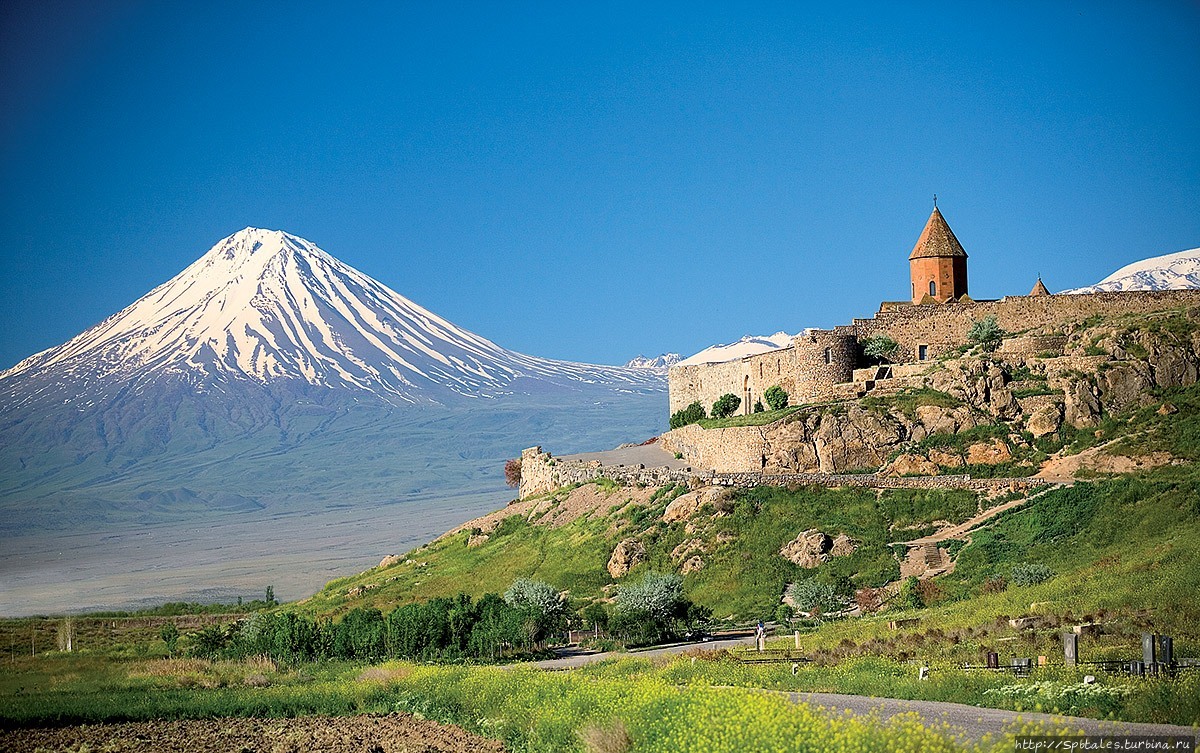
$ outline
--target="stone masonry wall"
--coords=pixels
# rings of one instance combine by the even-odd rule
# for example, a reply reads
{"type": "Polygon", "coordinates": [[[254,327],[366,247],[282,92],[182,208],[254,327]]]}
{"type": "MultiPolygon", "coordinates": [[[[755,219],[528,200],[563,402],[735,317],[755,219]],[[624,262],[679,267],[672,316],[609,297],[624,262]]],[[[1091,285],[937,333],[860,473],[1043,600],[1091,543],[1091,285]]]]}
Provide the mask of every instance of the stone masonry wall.
{"type": "Polygon", "coordinates": [[[965,343],[969,329],[976,322],[988,316],[995,316],[1000,327],[1008,331],[1021,331],[1036,327],[1079,322],[1092,316],[1114,316],[1170,309],[1200,306],[1200,290],[1171,290],[1098,293],[1073,295],[1010,297],[995,301],[902,307],[882,310],[871,319],[855,319],[852,325],[860,338],[883,333],[901,344],[904,361],[917,361],[918,345],[927,345],[927,359],[965,343]]]}
{"type": "Polygon", "coordinates": [[[923,477],[891,477],[874,474],[829,474],[807,473],[767,474],[755,472],[732,472],[718,473],[695,470],[673,471],[665,467],[649,468],[638,466],[604,466],[597,462],[578,462],[562,461],[536,447],[522,452],[522,479],[519,495],[521,499],[566,486],[606,478],[627,486],[662,486],[668,484],[708,485],[747,488],[764,485],[781,486],[797,486],[814,485],[830,488],[853,487],[892,489],[969,489],[989,495],[1017,492],[1024,493],[1047,484],[1042,480],[1030,478],[1004,478],[974,479],[964,475],[950,475],[923,477]]]}
{"type": "Polygon", "coordinates": [[[788,394],[791,403],[812,402],[826,399],[833,385],[848,381],[857,358],[857,343],[852,332],[831,332],[811,330],[796,337],[788,347],[723,363],[676,366],[669,371],[669,411],[673,413],[683,409],[693,402],[700,402],[708,412],[713,403],[724,394],[734,394],[742,400],[737,413],[743,415],[752,413],[755,401],[764,400],[763,395],[768,388],[779,385],[788,394]]]}
{"type": "MultiPolygon", "coordinates": [[[[707,411],[722,394],[731,393],[743,398],[738,413],[747,414],[769,386],[779,385],[788,393],[792,405],[852,397],[854,390],[846,387],[857,361],[857,341],[880,333],[898,341],[902,350],[900,361],[916,362],[920,346],[926,346],[926,361],[965,343],[972,324],[988,316],[995,316],[1000,327],[1008,331],[1021,331],[1036,327],[1076,323],[1095,315],[1110,316],[1200,306],[1200,290],[1173,290],[1016,297],[992,301],[930,305],[883,304],[875,316],[827,331],[810,331],[794,339],[790,347],[723,363],[672,367],[668,374],[670,412],[675,412],[698,400],[707,411]]],[[[1061,348],[1061,340],[1043,336],[1031,336],[1007,342],[1005,348],[1030,355],[1061,348]]]]}

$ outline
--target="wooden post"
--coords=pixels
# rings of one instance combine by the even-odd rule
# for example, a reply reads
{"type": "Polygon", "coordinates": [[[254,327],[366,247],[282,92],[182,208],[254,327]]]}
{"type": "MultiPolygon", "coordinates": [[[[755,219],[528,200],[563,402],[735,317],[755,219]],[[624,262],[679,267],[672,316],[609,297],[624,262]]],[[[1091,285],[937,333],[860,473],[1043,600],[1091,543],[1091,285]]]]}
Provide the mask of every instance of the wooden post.
{"type": "Polygon", "coordinates": [[[800,648],[800,635],[798,629],[794,633],[795,648],[798,649],[800,648]]]}

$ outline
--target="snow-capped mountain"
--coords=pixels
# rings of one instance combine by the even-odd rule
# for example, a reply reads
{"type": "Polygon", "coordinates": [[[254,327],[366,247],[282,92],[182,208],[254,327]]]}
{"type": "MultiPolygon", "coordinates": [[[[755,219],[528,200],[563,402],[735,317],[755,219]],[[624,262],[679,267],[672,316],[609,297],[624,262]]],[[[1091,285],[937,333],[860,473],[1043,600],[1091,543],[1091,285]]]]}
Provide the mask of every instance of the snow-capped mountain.
{"type": "Polygon", "coordinates": [[[678,353],[665,353],[656,357],[650,358],[640,355],[629,361],[625,364],[625,368],[650,369],[664,370],[680,362],[682,358],[678,353]]]}
{"type": "Polygon", "coordinates": [[[1200,247],[1138,261],[1121,268],[1094,285],[1063,291],[1068,294],[1082,293],[1146,290],[1188,289],[1200,289],[1200,247]]]}
{"type": "Polygon", "coordinates": [[[539,382],[557,385],[604,385],[617,388],[662,390],[665,386],[659,376],[645,370],[554,361],[509,351],[432,313],[330,255],[308,241],[281,231],[247,228],[220,241],[189,267],[123,310],[60,346],[35,354],[0,374],[0,407],[10,406],[23,396],[8,389],[34,377],[58,385],[73,385],[79,392],[64,399],[83,398],[118,383],[136,389],[143,383],[180,382],[204,391],[235,380],[370,392],[391,402],[420,402],[457,396],[493,396],[537,388],[539,382]]]}
{"type": "Polygon", "coordinates": [[[790,344],[794,336],[782,331],[770,336],[746,336],[733,343],[713,345],[681,361],[677,365],[694,365],[729,361],[785,347],[790,344]]]}
{"type": "Polygon", "coordinates": [[[174,278],[70,341],[28,358],[0,375],[0,614],[123,605],[142,598],[189,601],[242,577],[261,583],[293,583],[292,597],[310,593],[332,577],[330,556],[360,569],[378,560],[381,551],[405,550],[512,497],[504,488],[504,461],[539,443],[561,454],[608,447],[663,431],[667,418],[666,375],[660,371],[555,361],[514,352],[441,318],[302,239],[282,232],[247,228],[221,241],[174,278]],[[96,581],[107,573],[110,588],[101,594],[96,581]],[[120,539],[130,544],[117,555],[110,544],[120,539]]]}

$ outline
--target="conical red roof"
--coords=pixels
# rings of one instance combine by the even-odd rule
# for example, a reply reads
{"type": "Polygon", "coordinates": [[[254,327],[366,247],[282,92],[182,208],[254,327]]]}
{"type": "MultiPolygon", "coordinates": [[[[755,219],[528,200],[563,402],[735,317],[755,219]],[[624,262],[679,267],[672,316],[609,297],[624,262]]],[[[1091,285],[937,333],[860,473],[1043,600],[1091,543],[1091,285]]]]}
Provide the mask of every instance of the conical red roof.
{"type": "Polygon", "coordinates": [[[921,258],[967,257],[966,253],[942,215],[935,206],[909,258],[911,260],[921,258]]]}

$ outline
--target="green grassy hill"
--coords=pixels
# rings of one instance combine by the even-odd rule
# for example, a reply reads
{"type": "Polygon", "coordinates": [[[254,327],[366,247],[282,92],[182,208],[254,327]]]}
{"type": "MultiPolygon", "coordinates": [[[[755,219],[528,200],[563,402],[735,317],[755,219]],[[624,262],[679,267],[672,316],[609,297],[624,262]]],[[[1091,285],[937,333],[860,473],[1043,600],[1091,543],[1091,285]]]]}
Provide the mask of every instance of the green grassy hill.
{"type": "MultiPolygon", "coordinates": [[[[899,578],[899,553],[888,543],[916,538],[948,523],[961,522],[1000,500],[982,500],[970,492],[766,487],[715,493],[689,518],[666,522],[666,506],[688,490],[681,487],[639,490],[602,482],[521,501],[407,554],[399,563],[332,582],[312,598],[290,607],[315,616],[336,616],[362,605],[388,610],[399,604],[463,592],[473,596],[504,591],[516,578],[535,578],[570,593],[578,602],[606,599],[617,585],[648,571],[680,572],[685,561],[699,555],[703,568],[684,574],[685,593],[720,618],[751,620],[773,615],[788,584],[812,580],[826,584],[849,603],[856,589],[882,586],[899,578]],[[833,537],[844,533],[858,544],[853,553],[807,570],[781,557],[780,548],[804,531],[815,528],[833,537]],[[616,544],[634,538],[646,548],[646,559],[617,580],[605,568],[616,544]]],[[[913,646],[938,643],[936,654],[963,661],[977,660],[1002,637],[1029,654],[1055,653],[1061,626],[1091,620],[1105,621],[1106,638],[1092,645],[1117,651],[1143,630],[1174,633],[1177,651],[1200,655],[1200,547],[1195,538],[1200,525],[1200,386],[1161,391],[1154,403],[1108,424],[1119,436],[1106,451],[1136,456],[1151,452],[1170,452],[1172,464],[1132,475],[1097,478],[1042,494],[1028,504],[999,515],[964,541],[948,542],[957,567],[921,588],[923,608],[893,597],[879,614],[822,623],[804,642],[810,650],[840,655],[875,653],[911,656],[913,646]],[[1042,564],[1054,575],[1037,585],[1017,585],[1013,569],[1042,564]],[[889,631],[886,622],[897,616],[921,616],[921,626],[906,632],[889,631]],[[1009,618],[1035,616],[1028,631],[1008,627],[1009,618]]]]}

